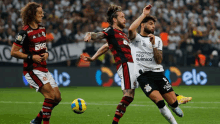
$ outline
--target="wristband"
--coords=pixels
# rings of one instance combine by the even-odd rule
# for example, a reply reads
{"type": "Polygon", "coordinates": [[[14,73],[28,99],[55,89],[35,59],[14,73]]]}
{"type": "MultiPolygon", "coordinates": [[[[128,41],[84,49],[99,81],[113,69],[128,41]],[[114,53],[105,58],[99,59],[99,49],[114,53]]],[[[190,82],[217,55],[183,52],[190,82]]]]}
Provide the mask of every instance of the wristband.
{"type": "Polygon", "coordinates": [[[154,48],[156,48],[156,46],[154,45],[151,46],[154,48]]]}
{"type": "Polygon", "coordinates": [[[28,54],[27,59],[27,61],[32,61],[32,56],[33,58],[32,54],[28,54]]]}

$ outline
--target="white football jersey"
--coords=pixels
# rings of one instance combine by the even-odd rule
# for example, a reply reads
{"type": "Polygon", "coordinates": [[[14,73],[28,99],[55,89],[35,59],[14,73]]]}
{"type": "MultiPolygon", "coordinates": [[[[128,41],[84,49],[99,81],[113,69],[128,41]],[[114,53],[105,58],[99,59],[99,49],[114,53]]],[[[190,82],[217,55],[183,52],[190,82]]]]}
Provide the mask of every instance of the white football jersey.
{"type": "MultiPolygon", "coordinates": [[[[164,71],[163,66],[161,64],[157,64],[155,61],[154,57],[152,44],[149,37],[141,36],[141,35],[137,33],[135,38],[134,38],[130,44],[131,50],[132,55],[133,59],[135,65],[136,73],[139,73],[140,68],[143,71],[147,71],[160,72],[164,71]]],[[[161,38],[160,38],[157,36],[155,36],[155,45],[158,50],[162,50],[163,44],[161,38]]]]}

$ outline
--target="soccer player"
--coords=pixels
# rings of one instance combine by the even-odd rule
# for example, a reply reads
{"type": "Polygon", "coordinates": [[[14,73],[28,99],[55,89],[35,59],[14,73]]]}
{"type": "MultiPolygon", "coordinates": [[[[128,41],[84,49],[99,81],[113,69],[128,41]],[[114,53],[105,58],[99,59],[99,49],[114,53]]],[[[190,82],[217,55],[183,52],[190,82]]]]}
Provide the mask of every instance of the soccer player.
{"type": "MultiPolygon", "coordinates": [[[[131,50],[129,46],[129,42],[130,42],[126,34],[122,31],[125,27],[125,23],[126,21],[124,13],[122,11],[120,6],[114,5],[110,5],[107,12],[108,19],[107,20],[111,26],[107,28],[102,32],[98,32],[98,33],[91,32],[87,33],[84,39],[84,41],[88,41],[87,42],[91,39],[93,40],[106,38],[108,43],[109,44],[106,44],[111,51],[113,53],[117,68],[117,72],[119,76],[121,79],[121,88],[123,91],[123,95],[124,95],[121,100],[117,107],[117,109],[114,116],[112,124],[118,124],[119,120],[124,114],[126,111],[126,107],[133,101],[134,97],[134,90],[136,86],[134,82],[136,78],[134,74],[134,65],[133,60],[131,54],[131,50]]],[[[101,53],[103,52],[98,50],[97,53],[101,53]]]]}
{"type": "Polygon", "coordinates": [[[53,108],[61,101],[61,95],[58,87],[49,71],[48,72],[46,60],[47,59],[49,55],[47,51],[46,44],[46,32],[45,27],[42,26],[38,23],[41,23],[44,15],[41,5],[34,2],[31,2],[21,9],[21,15],[23,22],[23,27],[22,29],[17,36],[16,40],[12,47],[11,52],[11,56],[22,59],[24,60],[23,69],[23,73],[25,77],[29,84],[33,87],[45,97],[41,111],[38,113],[37,117],[30,122],[30,124],[41,124],[41,123],[43,119],[43,124],[49,124],[49,119],[50,119],[53,108]],[[22,52],[20,52],[20,49],[22,49],[22,52]]]}
{"type": "Polygon", "coordinates": [[[133,22],[129,28],[129,38],[133,41],[131,45],[133,47],[133,60],[134,58],[136,63],[135,66],[135,70],[137,74],[139,73],[138,77],[137,75],[137,80],[142,90],[146,95],[148,97],[157,105],[161,113],[167,120],[169,122],[172,124],[177,124],[177,123],[174,117],[168,108],[167,108],[163,99],[165,99],[174,113],[180,117],[183,117],[183,112],[178,106],[178,102],[175,93],[172,88],[172,87],[163,73],[164,70],[162,64],[161,66],[162,60],[162,46],[163,48],[162,40],[158,37],[153,35],[154,32],[156,19],[152,16],[149,16],[149,12],[151,8],[151,4],[147,6],[143,9],[143,13],[133,22]],[[140,24],[141,26],[141,31],[139,35],[136,31],[136,30],[139,26],[140,24]]]}

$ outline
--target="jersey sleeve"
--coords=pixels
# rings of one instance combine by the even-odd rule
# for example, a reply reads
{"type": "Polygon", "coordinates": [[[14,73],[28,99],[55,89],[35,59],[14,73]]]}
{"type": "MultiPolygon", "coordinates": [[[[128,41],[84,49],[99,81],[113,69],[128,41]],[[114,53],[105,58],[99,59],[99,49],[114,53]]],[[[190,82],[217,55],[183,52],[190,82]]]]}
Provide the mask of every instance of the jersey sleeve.
{"type": "Polygon", "coordinates": [[[23,30],[21,30],[16,37],[15,42],[13,44],[17,45],[15,46],[23,47],[23,45],[24,41],[28,40],[27,36],[27,32],[23,30]]]}
{"type": "Polygon", "coordinates": [[[103,29],[102,33],[103,32],[104,33],[104,37],[107,38],[114,36],[114,31],[112,27],[110,27],[103,29]]]}
{"type": "Polygon", "coordinates": [[[163,42],[162,42],[161,38],[157,37],[155,39],[155,46],[156,46],[158,50],[162,50],[163,46],[163,42]]]}

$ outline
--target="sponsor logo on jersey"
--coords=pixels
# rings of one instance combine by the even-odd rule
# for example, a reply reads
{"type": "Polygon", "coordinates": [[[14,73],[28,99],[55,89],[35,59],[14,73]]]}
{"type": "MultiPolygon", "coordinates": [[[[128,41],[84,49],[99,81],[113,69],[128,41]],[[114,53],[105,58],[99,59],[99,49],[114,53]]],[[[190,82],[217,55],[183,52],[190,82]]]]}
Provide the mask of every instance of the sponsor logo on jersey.
{"type": "Polygon", "coordinates": [[[40,50],[46,48],[46,43],[35,43],[35,50],[40,50]]]}
{"type": "Polygon", "coordinates": [[[150,58],[136,58],[137,61],[152,61],[154,59],[150,58]]]}
{"type": "Polygon", "coordinates": [[[146,52],[138,51],[135,53],[139,53],[135,55],[138,57],[142,57],[144,55],[142,54],[146,54],[150,55],[154,53],[152,52],[146,52]]]}

